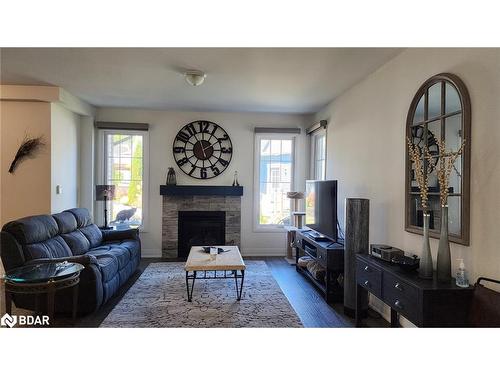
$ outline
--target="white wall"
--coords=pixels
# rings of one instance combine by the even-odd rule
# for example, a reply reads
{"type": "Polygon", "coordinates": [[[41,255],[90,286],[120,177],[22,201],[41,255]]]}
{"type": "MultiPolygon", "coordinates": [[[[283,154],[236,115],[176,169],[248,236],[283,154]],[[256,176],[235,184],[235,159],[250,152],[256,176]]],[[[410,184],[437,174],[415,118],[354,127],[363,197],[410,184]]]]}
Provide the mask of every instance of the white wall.
{"type": "Polygon", "coordinates": [[[94,145],[95,145],[94,138],[94,118],[91,116],[81,116],[81,121],[79,137],[79,207],[86,208],[88,209],[92,216],[94,216],[94,192],[95,188],[94,177],[95,152],[94,145]]]}
{"type": "Polygon", "coordinates": [[[60,104],[51,103],[51,142],[52,146],[51,151],[51,212],[56,213],[70,208],[79,207],[79,195],[78,191],[79,179],[79,150],[80,116],[68,110],[60,104]],[[56,193],[56,186],[61,185],[62,189],[61,195],[56,193]]]}
{"type": "MultiPolygon", "coordinates": [[[[455,270],[457,258],[464,258],[473,282],[479,275],[500,278],[500,253],[498,246],[500,239],[500,199],[498,193],[500,182],[500,74],[500,49],[408,49],[332,102],[315,116],[317,120],[325,118],[329,120],[327,147],[328,152],[327,177],[339,181],[339,216],[343,221],[344,197],[364,197],[370,199],[370,243],[387,243],[417,254],[421,253],[422,237],[404,231],[405,122],[410,103],[419,86],[428,78],[437,73],[446,72],[457,74],[464,81],[470,93],[472,105],[471,168],[471,245],[467,247],[452,243],[452,263],[455,270]]],[[[434,262],[436,261],[438,242],[431,238],[434,262]]]]}
{"type": "MultiPolygon", "coordinates": [[[[198,184],[221,185],[232,185],[234,170],[238,171],[240,184],[244,187],[244,195],[242,199],[242,231],[241,244],[243,255],[285,255],[285,233],[253,233],[253,171],[254,137],[253,130],[255,126],[265,126],[302,127],[310,125],[308,117],[296,115],[241,113],[211,113],[162,111],[109,108],[100,108],[97,113],[97,121],[145,122],[150,124],[150,156],[149,223],[148,232],[141,235],[144,251],[144,256],[161,256],[161,221],[162,201],[159,191],[159,186],[165,183],[167,168],[171,166],[175,167],[178,184],[194,185],[198,184]],[[172,143],[175,136],[182,126],[192,121],[201,119],[210,120],[222,126],[228,133],[232,140],[234,152],[231,164],[220,176],[207,181],[203,181],[191,178],[179,170],[174,161],[172,153],[172,143]]],[[[304,157],[305,147],[305,136],[303,132],[299,138],[297,150],[298,189],[304,189],[304,185],[307,161],[304,157]]],[[[97,211],[95,216],[103,216],[97,211]]]]}

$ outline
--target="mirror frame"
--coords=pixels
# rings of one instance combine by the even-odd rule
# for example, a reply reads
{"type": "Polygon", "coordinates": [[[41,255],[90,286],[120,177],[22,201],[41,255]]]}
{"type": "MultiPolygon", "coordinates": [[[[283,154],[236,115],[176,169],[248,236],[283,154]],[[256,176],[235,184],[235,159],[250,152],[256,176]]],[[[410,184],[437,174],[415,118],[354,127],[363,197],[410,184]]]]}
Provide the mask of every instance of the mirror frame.
{"type": "MultiPolygon", "coordinates": [[[[460,99],[462,108],[462,125],[463,137],[466,141],[462,155],[463,177],[461,180],[461,205],[460,209],[461,221],[461,235],[449,233],[449,241],[468,246],[470,243],[470,178],[471,146],[471,105],[469,93],[465,85],[461,79],[454,74],[446,73],[441,73],[431,77],[420,86],[412,101],[407,115],[405,145],[405,231],[412,233],[423,235],[423,228],[411,224],[410,217],[410,212],[411,196],[410,192],[411,160],[409,156],[409,151],[406,138],[410,136],[411,127],[416,109],[419,101],[422,96],[428,96],[428,89],[433,85],[440,82],[449,83],[456,89],[460,99]]],[[[434,230],[429,230],[430,237],[439,238],[441,232],[434,230]]],[[[444,106],[445,94],[444,90],[441,90],[441,105],[444,106]]]]}

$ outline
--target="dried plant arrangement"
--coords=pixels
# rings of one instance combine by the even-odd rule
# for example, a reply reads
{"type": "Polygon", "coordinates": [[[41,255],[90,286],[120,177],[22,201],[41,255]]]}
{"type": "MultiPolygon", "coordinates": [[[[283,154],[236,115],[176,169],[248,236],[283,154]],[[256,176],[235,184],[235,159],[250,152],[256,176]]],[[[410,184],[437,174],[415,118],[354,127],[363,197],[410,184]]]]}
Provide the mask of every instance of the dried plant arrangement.
{"type": "MultiPolygon", "coordinates": [[[[440,200],[441,206],[446,206],[448,201],[449,189],[449,180],[452,170],[456,170],[454,164],[457,158],[462,154],[466,141],[465,139],[464,139],[458,151],[446,150],[446,145],[444,140],[438,140],[437,142],[439,149],[439,161],[436,166],[436,171],[438,179],[440,190],[440,200]]],[[[430,155],[425,156],[429,160],[433,157],[430,155]]]]}
{"type": "Polygon", "coordinates": [[[414,145],[408,136],[407,140],[409,151],[409,155],[411,159],[415,166],[415,178],[419,188],[420,192],[421,202],[424,213],[427,212],[428,204],[428,174],[424,170],[424,164],[426,156],[430,153],[426,145],[422,153],[421,149],[415,143],[414,145]]]}
{"type": "Polygon", "coordinates": [[[29,137],[26,134],[11,164],[9,169],[9,173],[13,174],[20,162],[21,162],[27,158],[33,158],[36,154],[45,144],[43,141],[43,137],[41,136],[34,138],[29,137]]]}

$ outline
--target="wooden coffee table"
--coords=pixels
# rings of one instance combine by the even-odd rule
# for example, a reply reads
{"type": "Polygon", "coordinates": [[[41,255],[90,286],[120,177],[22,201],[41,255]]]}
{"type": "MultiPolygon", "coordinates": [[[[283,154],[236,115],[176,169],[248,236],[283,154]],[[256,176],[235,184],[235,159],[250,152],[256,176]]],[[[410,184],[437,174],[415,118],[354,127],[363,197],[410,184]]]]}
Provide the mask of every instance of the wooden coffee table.
{"type": "Polygon", "coordinates": [[[191,302],[195,281],[197,279],[225,279],[234,278],[236,287],[236,294],[238,302],[241,298],[244,279],[244,274],[246,267],[237,246],[215,246],[226,251],[219,254],[212,260],[210,254],[206,253],[201,246],[192,246],[185,266],[186,276],[186,282],[188,301],[191,302]],[[242,280],[238,285],[238,279],[242,280]],[[191,288],[188,282],[191,280],[191,288]]]}

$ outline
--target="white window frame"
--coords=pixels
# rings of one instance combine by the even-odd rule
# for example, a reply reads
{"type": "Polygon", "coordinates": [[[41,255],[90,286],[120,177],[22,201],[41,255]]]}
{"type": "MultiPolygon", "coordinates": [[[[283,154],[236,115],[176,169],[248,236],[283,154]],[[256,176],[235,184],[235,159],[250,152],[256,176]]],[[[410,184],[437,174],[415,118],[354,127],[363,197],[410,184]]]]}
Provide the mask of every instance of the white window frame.
{"type": "Polygon", "coordinates": [[[316,180],[320,180],[319,176],[316,175],[316,150],[316,143],[318,137],[325,136],[325,151],[324,168],[323,172],[324,176],[323,180],[326,179],[327,159],[327,130],[324,128],[316,130],[310,134],[310,171],[309,176],[310,174],[310,179],[316,180]]]}
{"type": "Polygon", "coordinates": [[[259,179],[260,167],[260,142],[262,139],[279,140],[292,140],[292,166],[291,187],[292,191],[296,191],[295,186],[297,179],[296,157],[297,141],[297,134],[277,133],[256,133],[254,143],[254,196],[253,219],[253,232],[285,232],[285,226],[281,224],[259,224],[260,210],[260,183],[259,179]]]}
{"type": "MultiPolygon", "coordinates": [[[[143,185],[142,208],[142,224],[139,228],[139,232],[147,232],[149,227],[149,176],[150,172],[149,167],[150,160],[149,145],[149,132],[141,130],[131,130],[109,129],[98,129],[97,146],[97,162],[96,171],[98,184],[105,184],[106,182],[107,167],[106,158],[107,152],[105,138],[106,140],[107,135],[119,134],[128,135],[139,135],[143,136],[143,185]]],[[[100,222],[104,221],[103,212],[102,214],[103,209],[95,207],[96,216],[100,217],[100,222]]]]}

